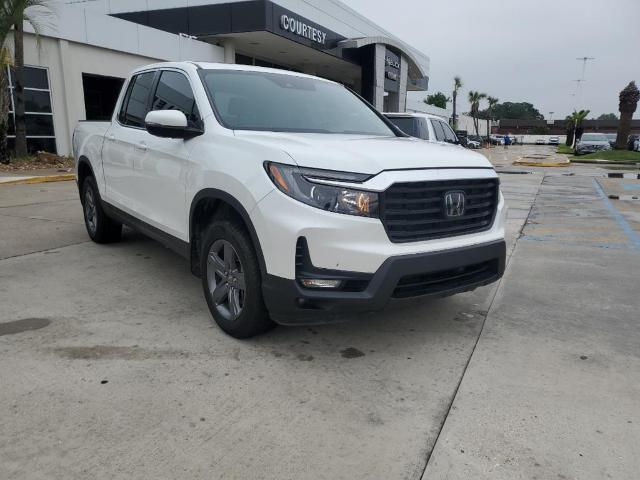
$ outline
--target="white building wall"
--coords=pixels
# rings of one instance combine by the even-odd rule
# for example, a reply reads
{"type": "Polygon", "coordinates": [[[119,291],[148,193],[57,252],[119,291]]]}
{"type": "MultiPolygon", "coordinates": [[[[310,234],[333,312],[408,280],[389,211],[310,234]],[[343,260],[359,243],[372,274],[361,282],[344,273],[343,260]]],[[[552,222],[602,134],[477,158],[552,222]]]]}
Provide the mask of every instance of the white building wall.
{"type": "Polygon", "coordinates": [[[58,154],[70,156],[73,131],[78,121],[86,119],[82,78],[83,73],[125,78],[135,68],[160,61],[196,60],[215,62],[224,62],[224,48],[171,34],[118,19],[93,11],[88,11],[65,5],[55,5],[55,16],[42,28],[39,48],[33,34],[25,33],[25,65],[47,67],[51,92],[54,127],[58,154]]]}

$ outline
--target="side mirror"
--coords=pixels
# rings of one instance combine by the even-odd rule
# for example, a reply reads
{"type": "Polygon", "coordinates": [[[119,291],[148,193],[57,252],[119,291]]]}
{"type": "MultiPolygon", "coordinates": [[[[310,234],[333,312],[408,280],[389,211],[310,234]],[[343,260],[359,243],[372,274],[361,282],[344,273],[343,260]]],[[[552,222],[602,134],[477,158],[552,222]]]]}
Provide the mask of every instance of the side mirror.
{"type": "Polygon", "coordinates": [[[175,138],[188,139],[200,135],[205,132],[201,128],[189,127],[187,119],[184,113],[178,110],[156,110],[148,113],[145,119],[145,126],[147,131],[152,135],[164,138],[175,138]]]}

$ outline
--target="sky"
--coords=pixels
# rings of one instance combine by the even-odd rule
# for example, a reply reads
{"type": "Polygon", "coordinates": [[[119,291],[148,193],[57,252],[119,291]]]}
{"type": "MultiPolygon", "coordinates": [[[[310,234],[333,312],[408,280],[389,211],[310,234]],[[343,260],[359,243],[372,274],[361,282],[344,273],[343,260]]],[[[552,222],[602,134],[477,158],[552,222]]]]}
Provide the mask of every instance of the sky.
{"type": "MultiPolygon", "coordinates": [[[[633,79],[640,88],[640,0],[396,0],[392,2],[377,0],[341,0],[347,5],[430,57],[429,94],[441,91],[450,97],[455,74],[461,76],[464,86],[458,109],[464,112],[470,110],[466,99],[468,90],[477,90],[506,101],[532,103],[547,119],[552,111],[554,119],[563,118],[575,109],[590,109],[589,119],[604,113],[618,113],[618,94],[633,79]],[[575,79],[582,79],[582,63],[575,58],[587,56],[596,58],[587,62],[584,78],[578,94],[575,79]]],[[[640,118],[640,106],[633,117],[640,118]]]]}

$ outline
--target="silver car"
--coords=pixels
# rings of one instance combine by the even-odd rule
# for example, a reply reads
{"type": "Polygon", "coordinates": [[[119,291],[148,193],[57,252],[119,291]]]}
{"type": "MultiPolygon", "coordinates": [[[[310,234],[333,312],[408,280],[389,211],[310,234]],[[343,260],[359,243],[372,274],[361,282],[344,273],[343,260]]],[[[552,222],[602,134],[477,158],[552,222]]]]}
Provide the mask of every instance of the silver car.
{"type": "Polygon", "coordinates": [[[575,149],[576,155],[586,154],[606,150],[610,150],[611,148],[609,140],[605,134],[595,133],[584,133],[577,143],[575,149]]]}

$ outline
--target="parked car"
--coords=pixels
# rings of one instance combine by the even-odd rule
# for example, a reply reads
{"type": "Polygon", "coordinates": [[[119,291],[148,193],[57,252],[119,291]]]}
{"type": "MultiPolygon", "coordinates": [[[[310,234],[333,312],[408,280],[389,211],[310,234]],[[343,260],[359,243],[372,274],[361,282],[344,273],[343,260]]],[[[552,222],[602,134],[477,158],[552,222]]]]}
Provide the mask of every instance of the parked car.
{"type": "Polygon", "coordinates": [[[489,142],[494,145],[504,145],[504,140],[503,136],[494,135],[490,135],[489,138],[489,142]]]}
{"type": "Polygon", "coordinates": [[[543,138],[537,138],[535,142],[536,145],[546,145],[546,140],[543,138]]]}
{"type": "Polygon", "coordinates": [[[607,138],[609,142],[611,148],[615,148],[617,137],[617,133],[606,133],[605,135],[607,138]]]}
{"type": "Polygon", "coordinates": [[[476,149],[480,148],[482,144],[482,138],[479,136],[473,135],[471,135],[467,137],[467,148],[471,148],[476,149]]]}
{"type": "Polygon", "coordinates": [[[407,135],[429,141],[433,143],[460,145],[461,143],[455,133],[444,119],[436,115],[421,113],[397,113],[385,112],[384,115],[387,119],[407,135]]]}
{"type": "Polygon", "coordinates": [[[559,137],[555,136],[549,138],[548,143],[550,145],[558,146],[560,144],[560,140],[559,137]]]}
{"type": "MultiPolygon", "coordinates": [[[[392,299],[451,295],[494,282],[504,274],[506,205],[499,188],[499,176],[485,157],[460,147],[438,145],[406,136],[374,108],[339,83],[295,72],[241,65],[181,62],[156,64],[135,70],[123,86],[111,122],[81,122],[74,131],[73,142],[77,179],[87,232],[97,244],[120,240],[123,223],[144,233],[186,257],[193,273],[201,279],[204,296],[215,322],[228,334],[241,339],[264,332],[278,323],[293,325],[334,321],[382,308],[392,299]]],[[[443,131],[446,123],[427,118],[443,131]]]]}
{"type": "Polygon", "coordinates": [[[610,150],[611,148],[609,140],[605,134],[597,133],[584,133],[576,144],[575,151],[576,155],[586,154],[604,150],[610,150]]]}

